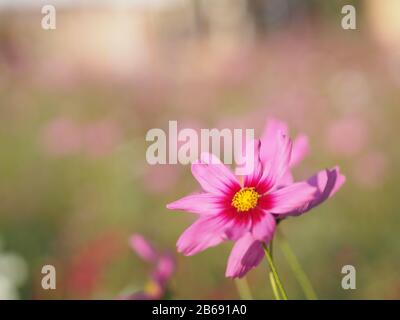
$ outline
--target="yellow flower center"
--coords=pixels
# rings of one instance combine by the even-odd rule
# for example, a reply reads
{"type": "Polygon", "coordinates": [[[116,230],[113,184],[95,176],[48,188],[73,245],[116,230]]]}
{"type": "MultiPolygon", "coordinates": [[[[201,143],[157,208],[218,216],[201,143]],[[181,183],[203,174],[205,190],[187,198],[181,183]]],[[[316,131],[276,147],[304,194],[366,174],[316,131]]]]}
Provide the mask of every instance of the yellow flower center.
{"type": "Polygon", "coordinates": [[[256,192],[254,187],[250,187],[252,188],[243,188],[235,194],[232,200],[231,205],[239,212],[245,212],[256,207],[258,202],[258,199],[260,195],[256,192]]]}

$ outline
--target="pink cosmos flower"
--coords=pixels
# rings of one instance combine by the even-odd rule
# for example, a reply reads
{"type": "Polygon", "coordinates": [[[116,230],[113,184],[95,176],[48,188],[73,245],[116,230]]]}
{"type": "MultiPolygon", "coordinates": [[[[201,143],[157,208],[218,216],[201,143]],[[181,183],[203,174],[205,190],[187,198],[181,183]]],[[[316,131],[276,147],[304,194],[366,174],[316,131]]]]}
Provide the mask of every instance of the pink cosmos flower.
{"type": "Polygon", "coordinates": [[[273,126],[267,129],[263,139],[254,141],[255,146],[254,165],[251,173],[243,177],[242,183],[228,168],[212,155],[202,154],[200,160],[192,164],[192,173],[203,189],[201,193],[190,195],[167,205],[168,209],[185,211],[194,213],[198,215],[198,219],[182,234],[177,243],[178,251],[188,256],[193,255],[210,247],[216,246],[227,239],[236,242],[229,257],[226,272],[226,277],[242,277],[251,269],[260,263],[264,255],[262,244],[267,244],[273,238],[277,221],[289,216],[302,214],[319,204],[334,194],[345,181],[345,177],[341,175],[337,167],[329,170],[322,170],[306,181],[294,182],[290,174],[290,167],[300,160],[307,144],[303,141],[298,143],[298,154],[292,157],[293,145],[280,122],[272,122],[273,126]]]}
{"type": "Polygon", "coordinates": [[[160,299],[166,294],[168,280],[172,277],[176,267],[175,260],[171,254],[167,252],[165,253],[161,253],[156,250],[151,243],[142,236],[138,234],[135,234],[130,237],[130,246],[144,261],[148,262],[152,265],[153,269],[150,280],[143,291],[119,298],[126,300],[149,300],[160,299]]]}

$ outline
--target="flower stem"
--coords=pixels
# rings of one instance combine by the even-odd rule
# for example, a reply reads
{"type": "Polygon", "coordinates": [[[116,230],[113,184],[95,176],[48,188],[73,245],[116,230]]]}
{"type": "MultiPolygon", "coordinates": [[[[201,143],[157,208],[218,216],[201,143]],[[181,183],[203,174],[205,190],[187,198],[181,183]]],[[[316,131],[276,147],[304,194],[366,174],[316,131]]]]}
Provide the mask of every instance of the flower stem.
{"type": "MultiPolygon", "coordinates": [[[[271,272],[273,271],[269,271],[269,278],[271,286],[275,299],[276,300],[281,300],[274,276],[275,275],[271,272]]],[[[269,250],[272,261],[273,259],[273,240],[272,238],[269,244],[269,250]]]]}
{"type": "Polygon", "coordinates": [[[289,265],[296,277],[299,284],[308,300],[316,300],[317,296],[315,291],[309,279],[296,256],[293,251],[289,243],[285,237],[281,232],[280,235],[280,243],[281,249],[289,265]]]}
{"type": "Polygon", "coordinates": [[[284,300],[288,300],[286,293],[284,289],[281,281],[279,277],[272,259],[272,257],[268,248],[264,243],[263,246],[265,254],[267,260],[274,279],[277,287],[278,288],[283,299],[284,300]]]}
{"type": "Polygon", "coordinates": [[[248,282],[246,278],[241,278],[243,279],[235,279],[235,283],[237,288],[238,294],[241,300],[253,300],[253,299],[250,288],[248,282]]]}
{"type": "Polygon", "coordinates": [[[270,270],[269,275],[269,277],[272,289],[275,299],[276,300],[281,300],[276,284],[274,276],[272,272],[270,270]]]}
{"type": "MultiPolygon", "coordinates": [[[[274,275],[271,270],[268,273],[269,278],[269,282],[271,283],[272,292],[274,293],[275,300],[282,300],[280,295],[279,294],[278,288],[276,285],[276,283],[274,275]]],[[[269,248],[269,254],[271,255],[271,259],[273,262],[274,258],[274,254],[273,250],[274,246],[273,243],[274,239],[271,239],[268,246],[269,248]]]]}

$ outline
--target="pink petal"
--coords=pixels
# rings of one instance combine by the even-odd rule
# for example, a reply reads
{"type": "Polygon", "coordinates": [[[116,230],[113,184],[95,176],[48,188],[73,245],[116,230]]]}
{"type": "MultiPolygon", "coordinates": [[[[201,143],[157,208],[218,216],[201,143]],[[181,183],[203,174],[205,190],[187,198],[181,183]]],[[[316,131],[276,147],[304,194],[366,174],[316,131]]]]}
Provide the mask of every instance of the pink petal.
{"type": "Polygon", "coordinates": [[[149,262],[153,262],[157,259],[157,255],[158,256],[156,251],[149,241],[146,240],[143,236],[136,234],[131,236],[129,240],[131,248],[144,260],[149,262]]]}
{"type": "Polygon", "coordinates": [[[156,283],[162,288],[166,285],[166,283],[173,274],[175,270],[176,266],[175,259],[171,255],[166,253],[162,255],[159,259],[157,263],[156,268],[152,276],[156,283]]]}
{"type": "Polygon", "coordinates": [[[199,194],[195,194],[184,197],[169,204],[167,204],[167,208],[173,210],[180,210],[184,211],[198,214],[203,215],[209,215],[216,214],[222,210],[222,201],[221,197],[208,193],[201,193],[199,194]]]}
{"type": "MultiPolygon", "coordinates": [[[[272,161],[276,152],[278,147],[276,137],[278,133],[289,136],[289,130],[287,124],[279,120],[273,118],[269,118],[267,122],[266,126],[263,133],[261,137],[261,142],[264,146],[261,150],[260,156],[263,162],[267,162],[272,161]]],[[[300,134],[295,140],[293,144],[293,148],[290,161],[290,166],[292,167],[299,164],[302,161],[309,151],[309,143],[308,139],[306,135],[300,134]]]]}
{"type": "Polygon", "coordinates": [[[284,135],[288,135],[288,128],[287,124],[274,118],[267,119],[267,122],[264,131],[261,136],[261,143],[264,147],[261,149],[261,153],[260,155],[262,160],[267,162],[273,159],[276,152],[277,146],[277,142],[276,138],[278,133],[280,133],[284,135]]]}
{"type": "Polygon", "coordinates": [[[311,185],[307,182],[298,182],[282,188],[277,190],[270,194],[273,200],[273,208],[270,209],[271,213],[280,215],[283,214],[285,215],[303,210],[314,198],[317,188],[311,185]]]}
{"type": "Polygon", "coordinates": [[[282,187],[287,186],[294,183],[294,179],[292,174],[290,170],[287,170],[286,172],[279,181],[278,186],[278,187],[282,187]]]}
{"type": "Polygon", "coordinates": [[[326,200],[331,197],[342,187],[346,180],[345,176],[340,173],[339,167],[334,167],[333,169],[329,169],[323,170],[318,173],[307,180],[308,183],[313,186],[316,187],[316,191],[314,195],[313,200],[301,211],[296,214],[300,214],[308,211],[317,206],[326,200]]]}
{"type": "Polygon", "coordinates": [[[178,251],[183,253],[184,255],[189,256],[193,255],[210,247],[216,246],[227,238],[225,232],[228,226],[225,220],[218,217],[210,216],[212,217],[206,216],[208,217],[201,217],[185,230],[178,240],[177,245],[178,251]]]}
{"type": "Polygon", "coordinates": [[[242,277],[250,270],[258,265],[262,261],[264,254],[261,242],[257,241],[253,237],[250,233],[247,233],[239,239],[235,244],[228,259],[228,263],[225,275],[233,278],[238,277],[242,277]]]}
{"type": "MultiPolygon", "coordinates": [[[[227,239],[230,240],[235,241],[239,239],[240,238],[251,229],[252,224],[252,220],[250,219],[245,219],[238,221],[238,219],[229,220],[234,215],[238,215],[236,209],[233,209],[233,215],[231,210],[228,217],[226,218],[228,221],[226,227],[225,234],[227,239]]],[[[226,210],[220,215],[226,217],[226,213],[230,211],[226,210]]]]}
{"type": "Polygon", "coordinates": [[[235,188],[240,188],[240,185],[234,174],[218,159],[214,156],[210,154],[203,153],[200,161],[194,162],[192,165],[192,174],[200,184],[204,191],[216,194],[225,194],[229,191],[235,188]]]}
{"type": "Polygon", "coordinates": [[[299,215],[308,211],[320,204],[332,196],[341,188],[344,183],[346,179],[340,172],[339,167],[334,167],[336,168],[330,169],[322,170],[307,180],[307,184],[313,188],[314,188],[314,193],[312,197],[303,207],[299,207],[298,209],[281,214],[280,217],[283,217],[293,215],[299,215]]]}
{"type": "Polygon", "coordinates": [[[253,164],[251,173],[245,176],[244,181],[244,185],[245,187],[257,185],[259,181],[262,176],[263,171],[263,167],[259,158],[261,143],[258,139],[248,143],[254,143],[254,153],[252,156],[253,164]]]}
{"type": "MultiPolygon", "coordinates": [[[[271,186],[278,186],[281,180],[286,174],[289,168],[292,147],[292,143],[289,137],[281,132],[278,132],[276,136],[277,147],[275,153],[271,159],[266,159],[260,158],[265,168],[262,180],[266,183],[271,186]]],[[[264,148],[268,148],[268,146],[261,144],[261,150],[264,148]]],[[[263,156],[261,152],[260,157],[263,156]]]]}
{"type": "Polygon", "coordinates": [[[305,135],[300,135],[294,140],[293,145],[292,152],[290,162],[290,166],[293,167],[299,164],[305,157],[309,152],[309,141],[307,136],[305,135]]]}
{"type": "Polygon", "coordinates": [[[267,243],[271,240],[274,234],[276,228],[276,224],[275,219],[269,212],[265,212],[265,214],[260,221],[255,222],[252,228],[251,232],[254,238],[257,240],[267,243]]]}

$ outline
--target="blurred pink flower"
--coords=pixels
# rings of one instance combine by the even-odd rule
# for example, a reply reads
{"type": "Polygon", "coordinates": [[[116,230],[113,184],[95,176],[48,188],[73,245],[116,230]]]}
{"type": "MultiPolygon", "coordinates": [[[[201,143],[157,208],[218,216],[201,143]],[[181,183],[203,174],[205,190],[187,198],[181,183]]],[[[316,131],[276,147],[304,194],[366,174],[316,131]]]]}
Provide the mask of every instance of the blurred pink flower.
{"type": "Polygon", "coordinates": [[[79,125],[67,118],[60,117],[53,120],[45,127],[42,134],[41,141],[45,149],[49,154],[56,155],[66,155],[80,152],[84,152],[90,157],[96,157],[105,155],[111,153],[120,140],[121,135],[117,124],[111,120],[105,119],[86,125],[79,125]]]}
{"type": "MultiPolygon", "coordinates": [[[[249,175],[245,176],[242,185],[232,172],[213,155],[202,154],[201,159],[192,165],[192,173],[203,189],[201,193],[190,195],[167,205],[168,210],[181,210],[198,214],[199,218],[182,234],[177,243],[178,251],[190,256],[227,240],[235,241],[227,266],[226,277],[242,277],[251,269],[260,263],[264,255],[262,244],[267,244],[273,237],[276,226],[276,221],[289,216],[302,214],[325,200],[336,192],[345,181],[338,168],[321,171],[306,181],[294,183],[285,177],[290,168],[292,142],[285,133],[286,129],[282,123],[276,121],[266,130],[272,132],[265,135],[262,141],[254,140],[255,148],[253,171],[249,175]]],[[[305,149],[299,149],[300,158],[305,149]]]]}
{"type": "Polygon", "coordinates": [[[45,127],[42,132],[41,140],[42,144],[45,149],[49,154],[58,155],[65,155],[77,152],[80,150],[82,144],[81,137],[81,133],[80,129],[74,122],[67,118],[61,117],[53,120],[48,123],[45,127]]]}
{"type": "Polygon", "coordinates": [[[130,245],[133,250],[144,260],[148,262],[154,262],[157,258],[157,253],[153,246],[142,236],[137,234],[131,236],[130,241],[130,245]]]}
{"type": "Polygon", "coordinates": [[[368,132],[366,124],[360,119],[352,117],[342,119],[335,122],[328,128],[327,135],[327,145],[329,149],[332,153],[336,153],[341,154],[347,156],[352,156],[360,152],[365,145],[368,138],[368,132]]]}
{"type": "Polygon", "coordinates": [[[160,193],[164,192],[168,190],[177,183],[179,176],[177,165],[159,164],[157,165],[146,165],[144,180],[144,186],[147,191],[154,193],[160,193]]]}
{"type": "Polygon", "coordinates": [[[382,152],[373,151],[361,157],[354,169],[354,177],[356,182],[360,185],[364,187],[373,189],[378,187],[382,185],[387,169],[387,158],[382,152]]]}
{"type": "Polygon", "coordinates": [[[151,263],[153,270],[151,274],[151,279],[148,283],[143,291],[120,297],[119,299],[126,300],[147,300],[162,299],[166,293],[168,280],[171,278],[176,268],[175,258],[169,252],[158,252],[149,241],[145,239],[142,235],[135,234],[130,237],[129,243],[132,249],[145,261],[151,263]]]}
{"type": "Polygon", "coordinates": [[[372,99],[371,94],[373,91],[370,85],[368,77],[360,70],[352,68],[347,68],[344,70],[335,71],[333,74],[329,84],[329,89],[331,97],[331,102],[338,107],[347,111],[351,109],[356,110],[369,105],[368,102],[372,99]]]}
{"type": "Polygon", "coordinates": [[[152,275],[152,277],[155,281],[157,283],[162,287],[165,288],[166,285],[168,280],[170,279],[173,274],[175,270],[175,261],[172,255],[168,253],[164,253],[164,254],[160,256],[156,265],[156,268],[152,275]]]}
{"type": "Polygon", "coordinates": [[[83,128],[83,141],[84,151],[91,157],[96,157],[105,155],[110,153],[114,150],[115,146],[119,143],[121,135],[118,125],[111,120],[106,119],[90,124],[83,128]]]}

